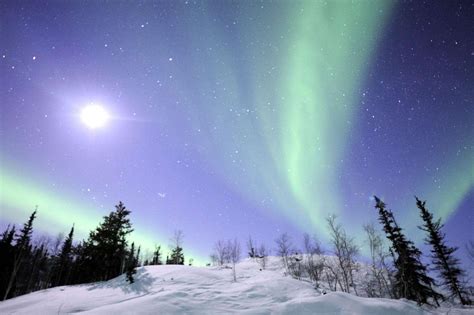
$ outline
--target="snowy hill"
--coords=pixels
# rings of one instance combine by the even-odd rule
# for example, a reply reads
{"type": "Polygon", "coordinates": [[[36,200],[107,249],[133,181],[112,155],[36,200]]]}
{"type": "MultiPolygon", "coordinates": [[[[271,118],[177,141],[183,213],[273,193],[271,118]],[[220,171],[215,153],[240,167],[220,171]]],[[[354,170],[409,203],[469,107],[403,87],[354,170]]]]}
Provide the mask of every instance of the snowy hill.
{"type": "Polygon", "coordinates": [[[131,285],[125,282],[125,277],[121,276],[106,282],[81,285],[58,287],[36,292],[0,303],[0,314],[64,314],[69,313],[102,314],[223,314],[235,313],[256,314],[396,314],[402,315],[417,314],[460,314],[474,314],[474,310],[460,309],[436,309],[420,308],[413,302],[384,299],[369,299],[338,292],[321,295],[309,283],[296,280],[284,275],[278,265],[277,259],[273,258],[267,270],[261,270],[256,262],[245,260],[237,265],[237,282],[232,282],[232,270],[226,268],[178,266],[171,265],[142,267],[138,269],[135,283],[131,285]]]}

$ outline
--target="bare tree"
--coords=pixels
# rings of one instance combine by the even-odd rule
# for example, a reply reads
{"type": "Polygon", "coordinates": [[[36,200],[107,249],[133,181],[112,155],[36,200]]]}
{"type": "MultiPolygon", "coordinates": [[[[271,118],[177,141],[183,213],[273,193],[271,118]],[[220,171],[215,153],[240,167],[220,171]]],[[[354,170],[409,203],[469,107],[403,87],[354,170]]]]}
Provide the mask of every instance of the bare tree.
{"type": "Polygon", "coordinates": [[[300,280],[303,275],[304,271],[303,256],[295,251],[293,254],[288,257],[288,273],[294,278],[300,280]]]}
{"type": "Polygon", "coordinates": [[[184,234],[182,230],[175,230],[173,236],[170,240],[170,249],[173,249],[178,247],[182,247],[184,236],[184,234]]]}
{"type": "Polygon", "coordinates": [[[50,245],[48,249],[48,252],[53,256],[55,256],[59,254],[60,248],[65,236],[63,232],[59,232],[61,233],[58,233],[52,242],[53,243],[48,242],[48,245],[50,245]]]}
{"type": "Polygon", "coordinates": [[[333,266],[330,261],[326,261],[324,267],[326,280],[328,284],[330,289],[333,291],[337,291],[337,286],[338,284],[342,292],[344,290],[339,278],[339,273],[337,269],[333,266]]]}
{"type": "Polygon", "coordinates": [[[357,296],[357,289],[353,280],[353,274],[357,267],[355,260],[355,258],[358,253],[358,248],[355,243],[354,239],[348,236],[342,226],[342,225],[336,222],[336,216],[328,216],[327,221],[330,231],[331,242],[335,256],[336,256],[338,271],[340,272],[342,280],[342,287],[344,292],[350,292],[350,287],[353,287],[357,296]]]}
{"type": "Polygon", "coordinates": [[[282,233],[279,237],[275,239],[275,242],[277,246],[276,251],[277,251],[277,255],[280,256],[285,269],[288,270],[289,261],[289,257],[291,253],[293,250],[293,245],[290,238],[287,233],[282,233]]]}
{"type": "Polygon", "coordinates": [[[215,257],[215,261],[218,266],[222,266],[226,263],[230,262],[228,243],[227,241],[227,243],[221,240],[220,240],[215,243],[213,256],[215,257]]]}
{"type": "Polygon", "coordinates": [[[218,258],[216,254],[214,253],[213,253],[210,255],[211,263],[207,264],[210,266],[212,264],[214,266],[218,265],[218,258]]]}
{"type": "Polygon", "coordinates": [[[257,254],[257,246],[254,242],[251,236],[250,235],[247,241],[247,246],[248,254],[250,258],[256,258],[257,254]]]}
{"type": "Polygon", "coordinates": [[[304,248],[306,253],[304,265],[304,268],[310,279],[314,282],[316,287],[319,287],[319,282],[322,276],[325,264],[325,257],[323,256],[323,252],[320,245],[315,236],[311,237],[309,234],[305,233],[304,236],[304,248]]]}
{"type": "Polygon", "coordinates": [[[259,246],[257,257],[259,261],[260,265],[263,270],[266,268],[267,260],[268,260],[269,250],[268,251],[263,243],[259,246]]]}
{"type": "Polygon", "coordinates": [[[229,240],[227,245],[229,253],[230,261],[232,262],[233,268],[233,279],[235,283],[237,281],[236,276],[236,264],[240,259],[241,251],[240,244],[237,240],[237,239],[232,240],[234,241],[229,240]]]}
{"type": "Polygon", "coordinates": [[[371,262],[370,269],[371,267],[370,275],[365,279],[364,284],[366,292],[369,297],[388,297],[392,298],[391,282],[390,275],[391,273],[385,261],[390,256],[389,252],[384,249],[383,241],[381,235],[378,233],[373,224],[367,224],[363,226],[367,236],[367,242],[369,246],[371,262]]]}

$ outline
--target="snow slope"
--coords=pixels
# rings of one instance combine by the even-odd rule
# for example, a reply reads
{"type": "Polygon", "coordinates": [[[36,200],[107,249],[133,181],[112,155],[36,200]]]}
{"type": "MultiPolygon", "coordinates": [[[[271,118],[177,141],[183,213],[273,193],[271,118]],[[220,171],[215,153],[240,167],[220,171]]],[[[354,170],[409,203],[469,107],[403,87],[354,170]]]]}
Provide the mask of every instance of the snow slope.
{"type": "Polygon", "coordinates": [[[106,282],[81,285],[58,287],[36,292],[0,303],[0,314],[63,314],[67,313],[100,314],[224,314],[234,313],[255,314],[381,314],[385,315],[398,314],[408,315],[413,314],[453,314],[474,314],[473,309],[421,309],[411,302],[382,299],[369,299],[338,292],[321,295],[308,283],[284,276],[275,258],[268,269],[261,272],[258,263],[248,260],[237,264],[237,282],[232,282],[232,270],[226,268],[178,266],[149,266],[139,268],[136,275],[136,282],[130,286],[125,280],[125,276],[121,276],[106,282]]]}

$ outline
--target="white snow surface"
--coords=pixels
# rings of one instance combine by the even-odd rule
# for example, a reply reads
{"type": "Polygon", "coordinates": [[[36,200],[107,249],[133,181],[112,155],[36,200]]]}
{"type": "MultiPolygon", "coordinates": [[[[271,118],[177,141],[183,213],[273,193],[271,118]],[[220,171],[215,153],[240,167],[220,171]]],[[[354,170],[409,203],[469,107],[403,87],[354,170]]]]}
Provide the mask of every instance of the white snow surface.
{"type": "Polygon", "coordinates": [[[252,314],[378,314],[387,315],[398,314],[402,315],[421,314],[474,314],[474,309],[421,308],[411,301],[359,297],[341,292],[332,292],[322,295],[308,282],[296,280],[284,274],[277,259],[272,257],[266,270],[260,270],[260,266],[254,261],[248,259],[236,265],[237,282],[233,282],[232,270],[228,268],[183,266],[169,265],[140,267],[137,271],[135,284],[128,284],[123,275],[109,281],[89,284],[57,287],[32,293],[9,300],[0,303],[0,314],[67,314],[71,313],[92,314],[231,314],[235,313],[252,314]]]}

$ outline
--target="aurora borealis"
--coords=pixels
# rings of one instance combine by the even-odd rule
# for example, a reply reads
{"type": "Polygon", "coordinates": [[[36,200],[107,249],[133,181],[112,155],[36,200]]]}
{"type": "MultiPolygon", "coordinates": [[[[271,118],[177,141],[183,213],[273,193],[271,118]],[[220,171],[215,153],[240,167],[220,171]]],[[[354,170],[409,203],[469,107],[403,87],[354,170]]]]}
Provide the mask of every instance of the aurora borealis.
{"type": "Polygon", "coordinates": [[[469,2],[421,3],[373,1],[242,1],[48,2],[5,2],[1,3],[0,86],[1,115],[0,134],[0,190],[1,224],[22,223],[37,204],[39,208],[37,229],[53,234],[67,231],[74,222],[82,237],[121,199],[132,212],[136,240],[148,248],[157,242],[166,245],[175,228],[184,230],[185,253],[205,261],[216,239],[237,237],[243,242],[249,235],[271,246],[278,233],[288,232],[299,245],[304,231],[326,239],[325,217],[336,213],[345,227],[362,241],[362,224],[377,220],[371,197],[375,194],[384,199],[412,238],[421,240],[413,194],[427,200],[428,208],[445,219],[449,241],[460,247],[473,236],[474,174],[473,138],[474,134],[473,7],[469,2]],[[110,113],[111,121],[104,128],[88,130],[79,119],[81,108],[92,102],[99,103],[110,113]]]}

